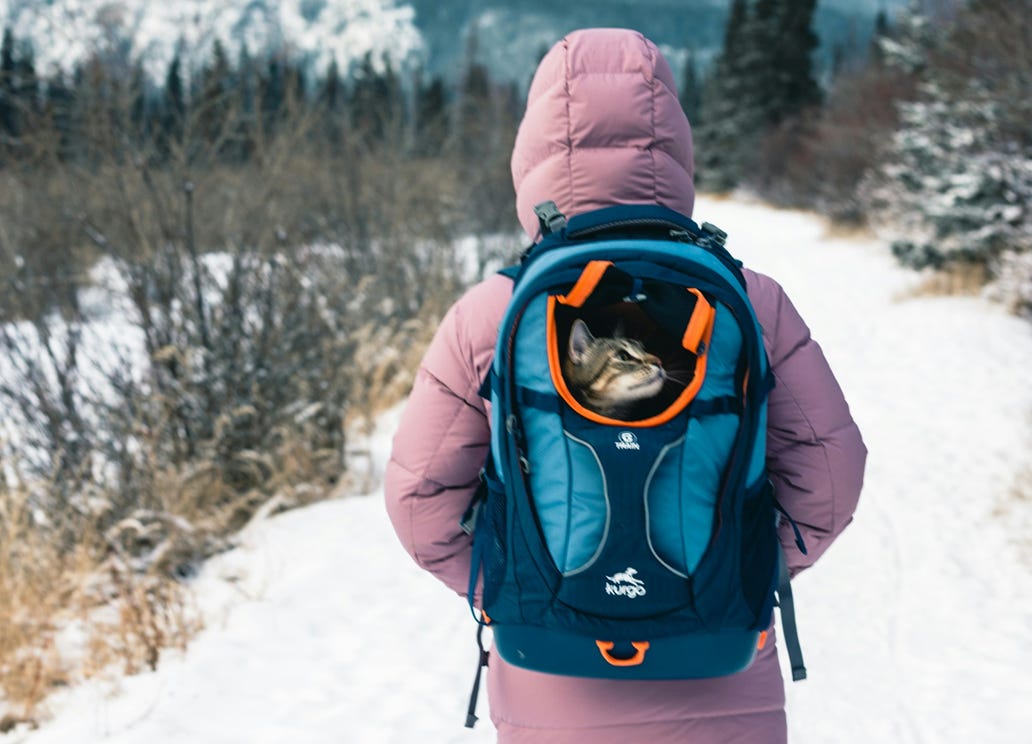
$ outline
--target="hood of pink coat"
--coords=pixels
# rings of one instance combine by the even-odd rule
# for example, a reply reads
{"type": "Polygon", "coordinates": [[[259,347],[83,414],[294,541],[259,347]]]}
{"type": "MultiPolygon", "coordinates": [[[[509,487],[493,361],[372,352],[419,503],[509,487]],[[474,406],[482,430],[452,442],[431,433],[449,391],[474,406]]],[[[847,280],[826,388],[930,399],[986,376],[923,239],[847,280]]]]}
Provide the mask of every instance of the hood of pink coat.
{"type": "Polygon", "coordinates": [[[526,112],[518,130],[511,162],[518,217],[527,234],[536,240],[539,230],[533,206],[545,201],[554,201],[567,216],[614,204],[653,203],[664,205],[690,216],[694,205],[692,132],[678,99],[671,69],[655,45],[638,32],[621,29],[589,29],[573,32],[556,44],[541,61],[530,87],[526,112]]]}

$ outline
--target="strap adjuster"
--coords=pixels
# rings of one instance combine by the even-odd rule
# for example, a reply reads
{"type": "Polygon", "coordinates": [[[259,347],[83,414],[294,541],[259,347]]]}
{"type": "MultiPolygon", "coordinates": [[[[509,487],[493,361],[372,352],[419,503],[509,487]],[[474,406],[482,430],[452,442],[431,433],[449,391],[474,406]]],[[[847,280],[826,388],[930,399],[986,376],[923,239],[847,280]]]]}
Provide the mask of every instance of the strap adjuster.
{"type": "Polygon", "coordinates": [[[721,247],[725,247],[726,241],[728,236],[727,232],[709,222],[704,222],[700,227],[702,233],[715,243],[721,247]]]}
{"type": "Polygon", "coordinates": [[[542,236],[547,236],[560,231],[566,227],[567,223],[567,219],[559,209],[554,201],[547,201],[539,204],[534,207],[534,211],[537,217],[541,228],[542,236]]]}

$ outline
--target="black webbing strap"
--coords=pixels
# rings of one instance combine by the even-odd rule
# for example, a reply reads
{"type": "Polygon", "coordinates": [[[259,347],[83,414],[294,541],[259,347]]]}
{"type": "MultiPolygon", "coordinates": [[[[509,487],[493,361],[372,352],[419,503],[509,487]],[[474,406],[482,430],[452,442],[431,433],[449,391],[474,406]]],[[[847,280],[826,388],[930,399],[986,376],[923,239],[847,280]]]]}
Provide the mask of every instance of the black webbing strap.
{"type": "Polygon", "coordinates": [[[485,400],[490,401],[492,397],[492,393],[497,379],[493,369],[493,367],[490,367],[482,382],[478,390],[478,395],[485,400]]]}
{"type": "Polygon", "coordinates": [[[476,710],[483,669],[488,666],[489,656],[489,652],[485,650],[482,637],[484,625],[482,622],[478,627],[477,634],[477,643],[479,650],[479,656],[478,665],[468,707],[465,728],[473,728],[478,719],[476,714],[476,710]]]}
{"type": "Polygon", "coordinates": [[[689,406],[688,411],[689,417],[696,418],[701,418],[707,416],[732,413],[741,415],[743,409],[742,400],[737,396],[724,396],[716,398],[703,400],[695,400],[689,406]]]}
{"type": "Polygon", "coordinates": [[[777,592],[782,627],[786,648],[791,666],[793,681],[800,681],[806,679],[807,673],[804,663],[798,635],[798,630],[794,608],[794,603],[787,565],[783,549],[779,548],[779,580],[777,592]]]}

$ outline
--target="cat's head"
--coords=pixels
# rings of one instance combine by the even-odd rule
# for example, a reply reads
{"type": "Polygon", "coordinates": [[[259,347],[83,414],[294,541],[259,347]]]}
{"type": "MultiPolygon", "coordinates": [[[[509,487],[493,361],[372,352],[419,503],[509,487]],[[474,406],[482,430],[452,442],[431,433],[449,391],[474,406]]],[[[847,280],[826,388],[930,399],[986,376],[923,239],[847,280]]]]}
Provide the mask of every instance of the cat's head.
{"type": "Polygon", "coordinates": [[[642,344],[637,340],[623,337],[619,330],[611,337],[595,337],[583,320],[577,319],[572,326],[563,371],[568,386],[572,394],[586,407],[602,415],[615,416],[627,411],[629,406],[657,395],[662,390],[666,376],[659,358],[646,352],[642,344]]]}

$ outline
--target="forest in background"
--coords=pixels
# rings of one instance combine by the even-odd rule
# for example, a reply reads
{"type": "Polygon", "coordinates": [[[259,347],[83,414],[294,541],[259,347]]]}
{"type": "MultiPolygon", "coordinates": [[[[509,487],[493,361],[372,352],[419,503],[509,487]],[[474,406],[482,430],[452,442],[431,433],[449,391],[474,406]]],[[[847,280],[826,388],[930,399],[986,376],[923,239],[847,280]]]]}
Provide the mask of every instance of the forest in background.
{"type": "MultiPolygon", "coordinates": [[[[258,516],[328,496],[356,470],[347,432],[407,392],[415,364],[449,303],[487,267],[512,257],[519,247],[507,163],[522,104],[517,82],[491,78],[471,37],[460,79],[397,74],[387,61],[366,58],[354,68],[309,78],[286,51],[262,56],[217,45],[199,70],[176,57],[159,86],[115,43],[67,75],[38,76],[31,47],[8,31],[0,45],[0,408],[0,701],[7,726],[33,718],[49,690],[117,661],[127,672],[157,664],[164,648],[186,642],[195,627],[181,583],[203,559],[231,545],[236,530],[258,516]],[[84,624],[89,640],[75,664],[55,649],[54,638],[70,621],[84,624]],[[96,332],[113,313],[128,327],[124,344],[98,353],[96,332]],[[455,247],[472,238],[475,268],[455,247]],[[117,297],[116,308],[92,299],[117,297]]],[[[813,0],[734,0],[720,56],[705,70],[688,54],[681,99],[695,128],[700,191],[746,190],[781,205],[816,210],[844,223],[888,231],[895,254],[908,265],[971,277],[1019,312],[1032,313],[1032,137],[1029,113],[1032,0],[926,4],[896,18],[880,17],[870,51],[819,72],[814,66],[813,0]]]]}
{"type": "Polygon", "coordinates": [[[734,0],[721,56],[706,76],[687,69],[682,99],[693,107],[700,189],[722,191],[741,186],[778,205],[815,210],[845,224],[871,228],[887,238],[900,262],[917,269],[931,269],[955,278],[957,284],[987,290],[1014,311],[1032,315],[1032,121],[1028,91],[1032,89],[1032,1],[997,2],[990,0],[915,0],[909,10],[893,18],[879,14],[869,53],[862,59],[841,58],[829,72],[829,83],[822,87],[809,61],[818,42],[807,21],[816,1],[734,0]]]}

